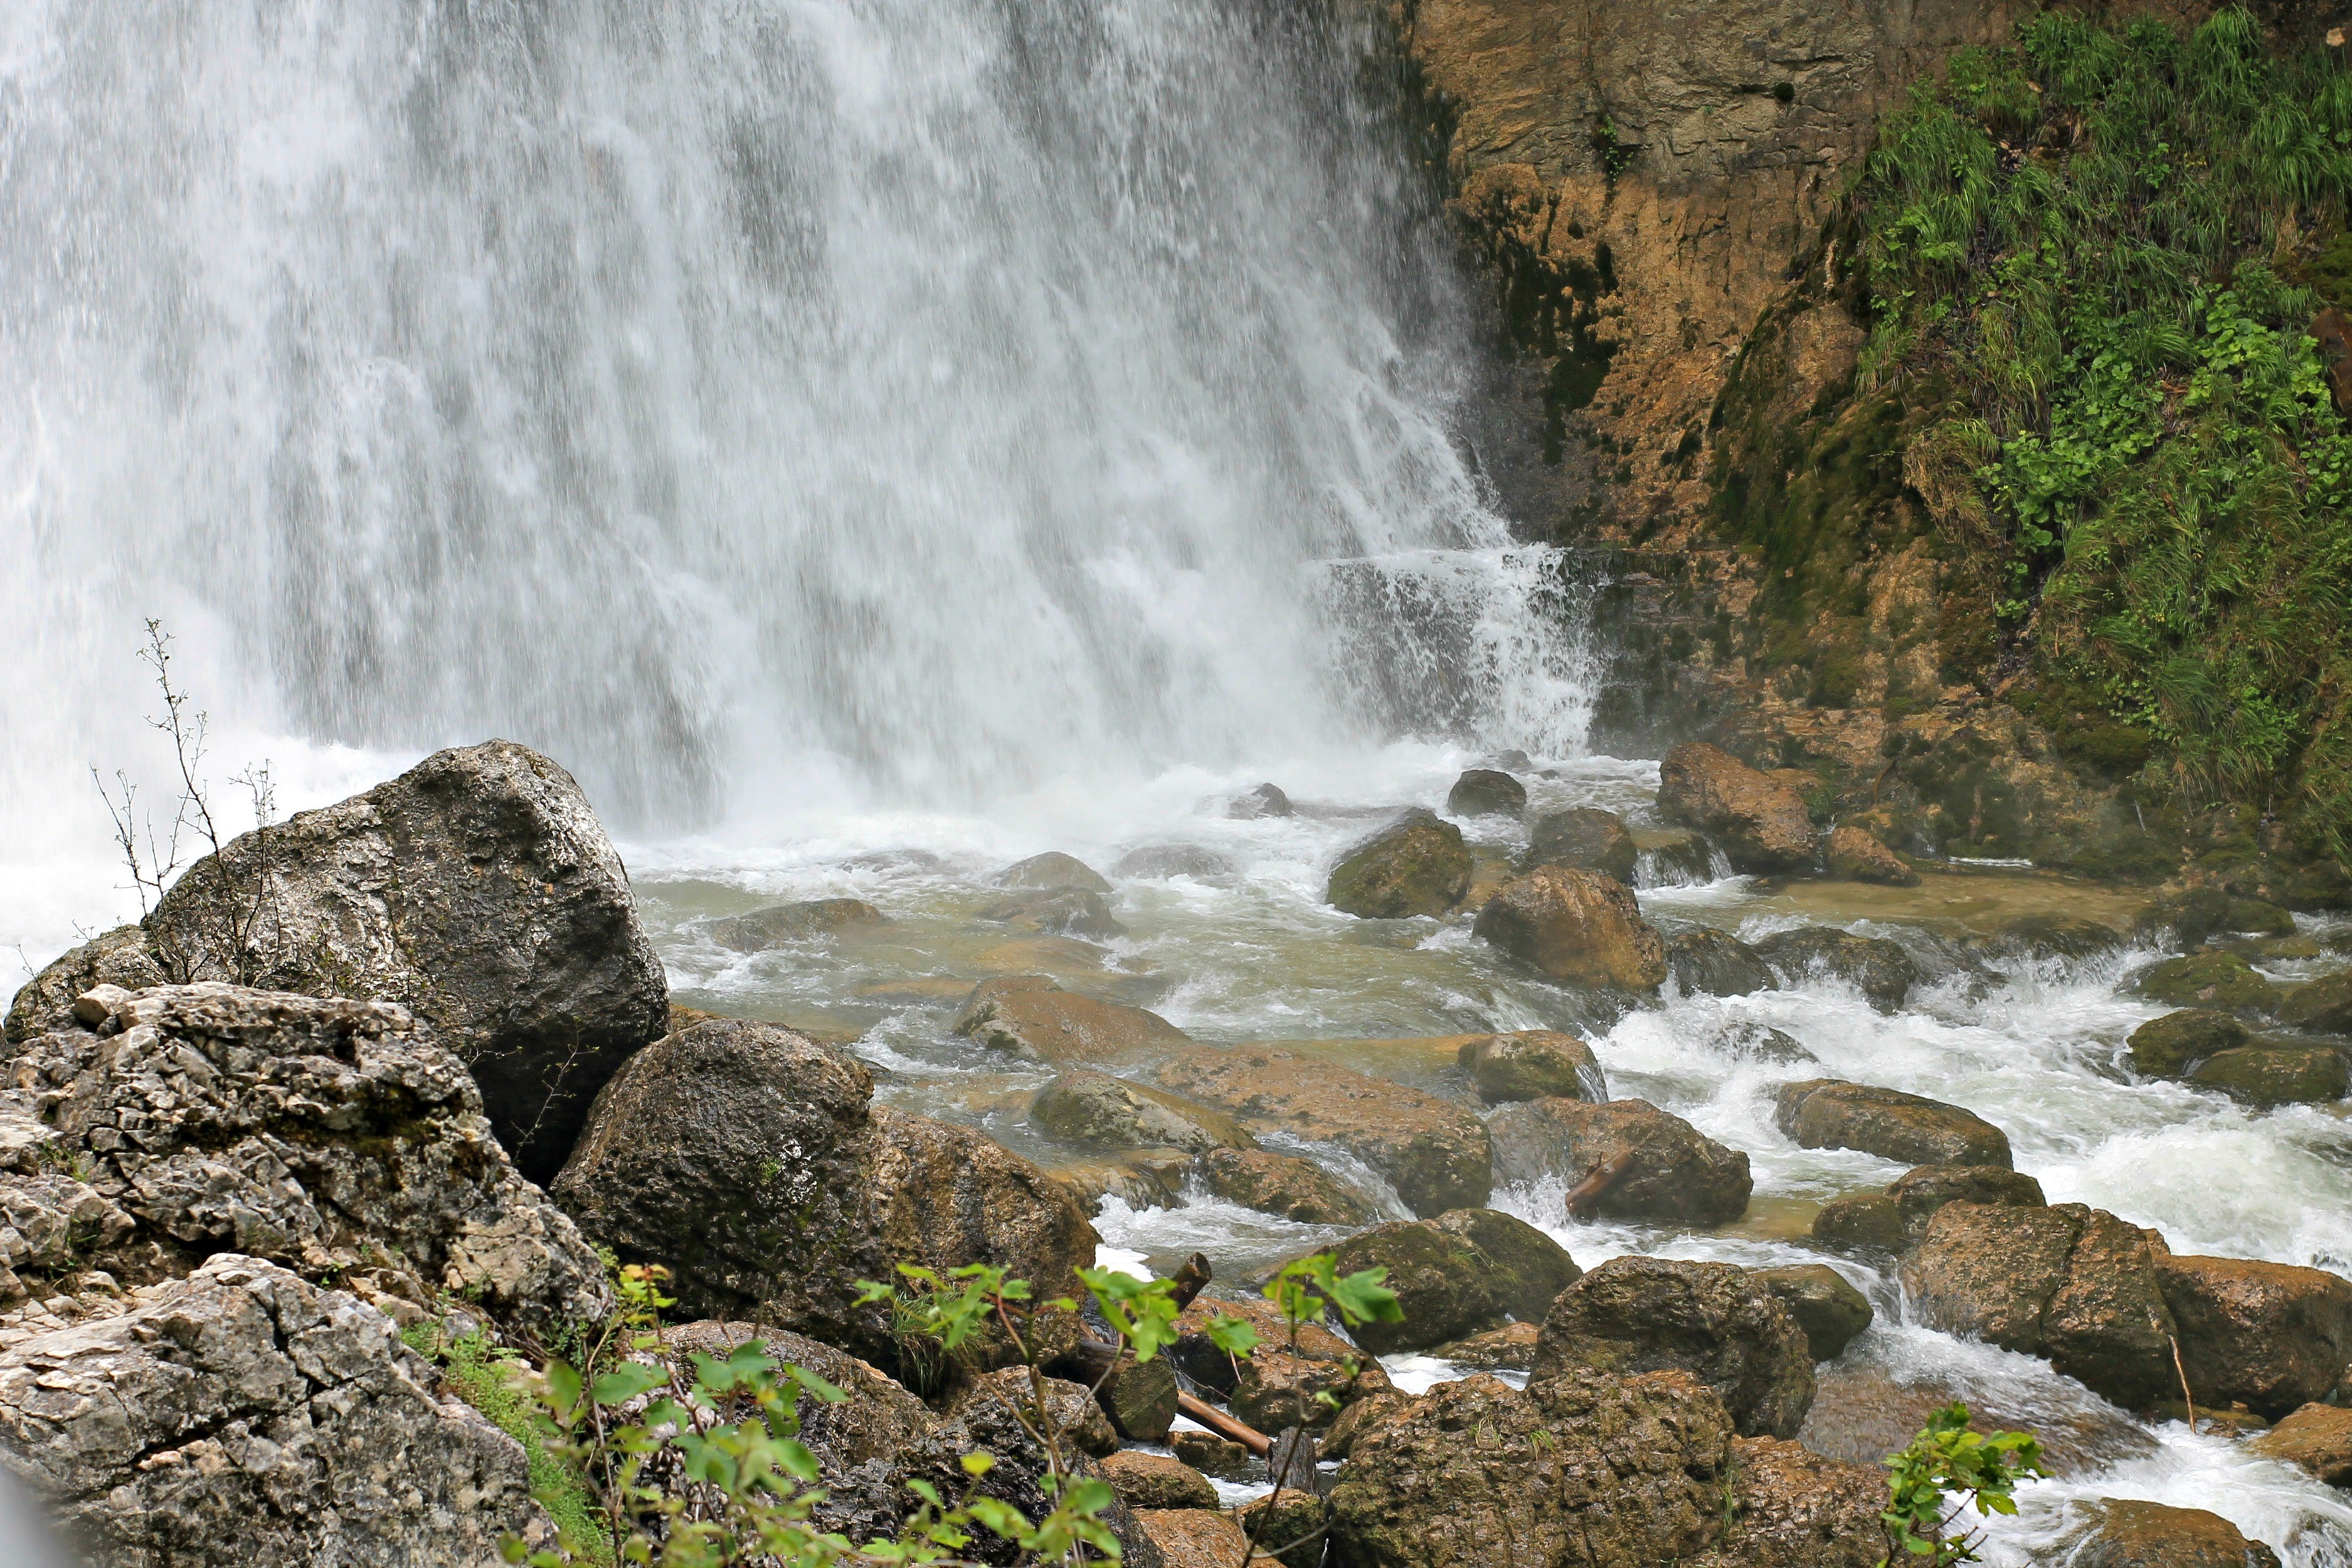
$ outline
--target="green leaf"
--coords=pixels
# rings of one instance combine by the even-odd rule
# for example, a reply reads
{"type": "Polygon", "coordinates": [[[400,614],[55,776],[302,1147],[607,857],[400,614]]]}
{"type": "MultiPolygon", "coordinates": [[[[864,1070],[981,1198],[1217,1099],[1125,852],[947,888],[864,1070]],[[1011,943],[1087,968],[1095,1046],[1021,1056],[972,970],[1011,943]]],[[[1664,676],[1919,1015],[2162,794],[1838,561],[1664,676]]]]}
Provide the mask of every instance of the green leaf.
{"type": "Polygon", "coordinates": [[[592,1390],[593,1398],[599,1406],[608,1407],[623,1405],[668,1380],[664,1369],[642,1363],[629,1362],[621,1363],[613,1370],[595,1378],[592,1390]]]}
{"type": "Polygon", "coordinates": [[[1210,1319],[1206,1327],[1207,1337],[1216,1348],[1234,1357],[1247,1357],[1262,1340],[1254,1325],[1246,1319],[1235,1314],[1219,1313],[1210,1319]]]}
{"type": "Polygon", "coordinates": [[[582,1390],[582,1379],[579,1372],[564,1362],[551,1359],[543,1374],[551,1403],[558,1411],[568,1413],[579,1405],[582,1390]]]}

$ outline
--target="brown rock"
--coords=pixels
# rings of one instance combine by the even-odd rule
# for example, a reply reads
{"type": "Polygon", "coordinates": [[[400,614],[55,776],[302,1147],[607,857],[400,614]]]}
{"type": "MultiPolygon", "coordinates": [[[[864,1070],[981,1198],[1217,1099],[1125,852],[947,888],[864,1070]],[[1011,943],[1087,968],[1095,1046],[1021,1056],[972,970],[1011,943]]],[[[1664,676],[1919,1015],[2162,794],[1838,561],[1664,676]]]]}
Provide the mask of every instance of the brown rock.
{"type": "Polygon", "coordinates": [[[1281,1129],[1307,1141],[1334,1143],[1356,1155],[1390,1182],[1407,1206],[1420,1215],[1485,1205],[1492,1186],[1492,1147],[1486,1127],[1466,1109],[1402,1086],[1383,1082],[1276,1048],[1246,1047],[1229,1050],[1198,1047],[1181,1053],[1160,1067],[1158,1081],[1174,1092],[1230,1110],[1253,1125],[1281,1129]]]}
{"type": "Polygon", "coordinates": [[[1667,940],[1667,962],[1678,986],[1686,993],[1723,996],[1745,995],[1779,986],[1772,968],[1749,945],[1727,932],[1704,928],[1677,931],[1667,940]]]}
{"type": "Polygon", "coordinates": [[[1802,1147],[1854,1149],[1916,1165],[2008,1166],[2012,1163],[2008,1140],[2000,1130],[1962,1108],[1892,1089],[1818,1079],[1782,1086],[1776,1093],[1776,1125],[1802,1147]]]}
{"type": "Polygon", "coordinates": [[[1886,1482],[1882,1466],[1842,1462],[1818,1455],[1796,1441],[1745,1436],[1732,1440],[1734,1479],[1730,1528],[1719,1545],[1690,1560],[1690,1568],[1876,1568],[1885,1551],[1878,1515],[1886,1503],[1886,1482]]]}
{"type": "Polygon", "coordinates": [[[1636,842],[1622,818],[1614,813],[1590,807],[1579,807],[1543,815],[1531,825],[1529,847],[1517,862],[1523,870],[1549,865],[1595,872],[1631,886],[1639,858],[1636,842]]]}
{"type": "Polygon", "coordinates": [[[1542,867],[1506,885],[1481,910],[1474,927],[1475,934],[1551,979],[1579,985],[1636,992],[1654,990],[1667,974],[1664,938],[1642,918],[1634,896],[1620,882],[1597,873],[1554,867],[1542,867]]]}
{"type": "Polygon", "coordinates": [[[1795,793],[1713,746],[1687,742],[1672,749],[1661,765],[1660,808],[1668,818],[1697,828],[1719,843],[1737,869],[1759,875],[1811,870],[1816,854],[1815,834],[1804,801],[1795,793]]]}
{"type": "Polygon", "coordinates": [[[1204,1430],[1186,1429],[1172,1432],[1170,1443],[1176,1458],[1190,1467],[1207,1475],[1230,1480],[1246,1479],[1251,1474],[1255,1458],[1246,1447],[1204,1430]]]}
{"type": "MultiPolygon", "coordinates": [[[[1115,1456],[1119,1450],[1120,1437],[1087,1385],[1063,1378],[1046,1378],[1045,1407],[1056,1427],[1079,1452],[1097,1457],[1115,1456]]],[[[968,1415],[975,1405],[987,1405],[1008,1420],[1013,1410],[1028,1414],[1034,1394],[1026,1367],[1009,1367],[967,1378],[955,1385],[945,1405],[949,1415],[968,1415]]],[[[828,1375],[822,1367],[810,1367],[821,1375],[828,1375]]]]}
{"type": "Polygon", "coordinates": [[[877,928],[890,924],[878,910],[863,900],[843,898],[796,902],[770,907],[711,922],[707,932],[719,945],[740,952],[758,952],[789,942],[837,931],[877,928]]]}
{"type": "Polygon", "coordinates": [[[1598,1213],[1614,1218],[1662,1220],[1704,1226],[1727,1223],[1744,1215],[1753,1184],[1747,1155],[1708,1140],[1685,1121],[1636,1099],[1597,1105],[1556,1097],[1511,1104],[1494,1113],[1486,1127],[1494,1141],[1496,1173],[1507,1183],[1555,1178],[1572,1185],[1618,1154],[1631,1154],[1632,1166],[1601,1199],[1598,1213]]]}
{"type": "Polygon", "coordinates": [[[1433,1356],[1466,1369],[1481,1371],[1506,1370],[1527,1371],[1532,1367],[1542,1333],[1538,1322],[1515,1321],[1437,1347],[1430,1352],[1433,1356]]]}
{"type": "Polygon", "coordinates": [[[1398,1294],[1402,1321],[1365,1323],[1352,1331],[1357,1342],[1376,1354],[1419,1350],[1496,1326],[1507,1316],[1538,1318],[1580,1271],[1568,1253],[1541,1232],[1510,1215],[1489,1210],[1465,1210],[1426,1220],[1384,1224],[1345,1239],[1333,1249],[1338,1268],[1344,1274],[1378,1267],[1388,1270],[1386,1285],[1398,1294]]]}
{"type": "Polygon", "coordinates": [[[2300,1466],[2324,1483],[2337,1487],[2352,1486],[2352,1410],[2314,1403],[2304,1405],[2253,1439],[2249,1447],[2263,1456],[2300,1466]]]}
{"type": "Polygon", "coordinates": [[[2084,1525],[2071,1541],[2064,1561],[2071,1568],[2279,1568],[2279,1559],[2266,1545],[2248,1541],[2232,1523],[2209,1511],[2135,1500],[2101,1500],[2084,1510],[2084,1525]]]}
{"type": "Polygon", "coordinates": [[[1806,1338],[1812,1360],[1817,1363],[1834,1359],[1854,1339],[1869,1327],[1874,1315],[1868,1298],[1829,1265],[1815,1264],[1786,1266],[1751,1270],[1751,1279],[1771,1291],[1786,1307],[1806,1338]]]}
{"type": "Polygon", "coordinates": [[[1328,1519],[1326,1500],[1312,1491],[1286,1486],[1241,1508],[1237,1518],[1263,1560],[1283,1563],[1286,1568],[1320,1568],[1326,1553],[1325,1535],[1328,1519]]]}
{"type": "Polygon", "coordinates": [[[1101,1475],[1129,1507],[1139,1510],[1216,1509],[1219,1505],[1217,1491],[1205,1476],[1179,1458],[1126,1449],[1105,1456],[1097,1467],[1101,1475]]]}
{"type": "Polygon", "coordinates": [[[1606,1101],[1606,1079],[1589,1045],[1574,1036],[1545,1029],[1476,1037],[1460,1047],[1459,1064],[1470,1075],[1482,1100],[1490,1105],[1556,1095],[1593,1101],[1606,1101]]]}
{"type": "Polygon", "coordinates": [[[1240,1525],[1223,1513],[1198,1509],[1169,1510],[1139,1509],[1135,1515],[1144,1533],[1158,1551],[1164,1568],[1237,1568],[1249,1544],[1240,1525]]]}
{"type": "Polygon", "coordinates": [[[1045,852],[1015,863],[1000,871],[993,879],[998,887],[1013,889],[1049,891],[1063,889],[1076,889],[1105,895],[1113,890],[1110,882],[1076,858],[1058,852],[1045,852]]]}
{"type": "Polygon", "coordinates": [[[1195,1161],[1192,1168],[1210,1193],[1240,1205],[1312,1225],[1362,1225],[1376,1212],[1370,1199],[1312,1161],[1260,1149],[1221,1148],[1209,1151],[1195,1161]]]}
{"type": "Polygon", "coordinates": [[[2165,1300],[2179,1327],[2180,1352],[2192,1392],[2200,1406],[2221,1407],[2240,1403],[2267,1417],[2281,1417],[2307,1403],[2352,1395],[2352,1282],[2326,1270],[2253,1260],[2188,1256],[2160,1256],[2154,1262],[2165,1300]]]}
{"type": "Polygon", "coordinates": [[[1118,1062],[1188,1043],[1189,1037],[1155,1014],[1066,992],[1040,975],[986,980],[973,988],[951,1029],[980,1044],[1025,1058],[1058,1065],[1098,1065],[1118,1062]]]}
{"type": "Polygon", "coordinates": [[[1364,918],[1393,919],[1444,915],[1461,904],[1469,889],[1474,862],[1458,828],[1418,808],[1349,851],[1330,874],[1325,900],[1343,912],[1364,918]]]}
{"type": "Polygon", "coordinates": [[[1686,1373],[1714,1390],[1742,1435],[1794,1436],[1814,1394],[1813,1361],[1805,1335],[1779,1297],[1762,1282],[1733,1265],[1624,1256],[1602,1263],[1560,1293],[1543,1324],[1534,1372],[1539,1379],[1575,1366],[1613,1375],[1673,1370],[1686,1373]]]}
{"type": "MultiPolygon", "coordinates": [[[[1213,1344],[1207,1331],[1216,1317],[1237,1317],[1248,1322],[1265,1345],[1288,1349],[1286,1328],[1279,1313],[1266,1300],[1255,1296],[1244,1299],[1205,1298],[1194,1301],[1178,1317],[1178,1339],[1166,1353],[1171,1363],[1183,1375],[1221,1399],[1231,1394],[1238,1384],[1242,1366],[1213,1344]]],[[[1339,1364],[1363,1359],[1362,1352],[1323,1325],[1311,1322],[1300,1326],[1295,1353],[1306,1360],[1339,1364]]],[[[1375,1363],[1369,1373],[1381,1389],[1390,1386],[1375,1363]]],[[[1346,1380],[1344,1369],[1331,1376],[1334,1384],[1346,1380]]]]}
{"type": "Polygon", "coordinates": [[[1051,1133],[1075,1142],[1117,1148],[1167,1147],[1200,1153],[1213,1149],[1254,1150],[1256,1141],[1229,1114],[1146,1085],[1081,1068],[1058,1074],[1039,1094],[1031,1110],[1030,1120],[1051,1133]]]}
{"type": "Polygon", "coordinates": [[[1360,1399],[1393,1387],[1378,1362],[1360,1352],[1339,1360],[1286,1350],[1278,1332],[1266,1338],[1240,1367],[1228,1399],[1229,1410],[1238,1419],[1262,1432],[1274,1435],[1294,1426],[1314,1431],[1329,1426],[1343,1408],[1360,1399]]]}
{"type": "Polygon", "coordinates": [[[1960,1202],[2032,1207],[2044,1206],[2046,1199],[2037,1179],[2000,1166],[1928,1166],[1915,1167],[1880,1194],[1843,1197],[1825,1205],[1814,1221],[1811,1233],[1819,1239],[1852,1245],[1877,1246],[1893,1251],[1918,1243],[1936,1212],[1947,1203],[1960,1202]]]}
{"type": "Polygon", "coordinates": [[[1157,1356],[1150,1362],[1123,1359],[1097,1384],[1095,1396],[1114,1430],[1123,1438],[1139,1443],[1159,1444],[1166,1442],[1178,1410],[1179,1385],[1170,1362],[1157,1356]]]}
{"type": "Polygon", "coordinates": [[[1869,883],[1906,887],[1917,885],[1921,879],[1891,850],[1868,833],[1857,827],[1843,825],[1831,832],[1826,846],[1827,868],[1832,878],[1869,883]]]}
{"type": "MultiPolygon", "coordinates": [[[[1318,1453],[1321,1458],[1335,1462],[1346,1459],[1359,1436],[1412,1408],[1415,1399],[1392,1388],[1367,1395],[1349,1405],[1318,1439],[1318,1453]]],[[[1513,1325],[1532,1331],[1533,1325],[1513,1325]]]]}

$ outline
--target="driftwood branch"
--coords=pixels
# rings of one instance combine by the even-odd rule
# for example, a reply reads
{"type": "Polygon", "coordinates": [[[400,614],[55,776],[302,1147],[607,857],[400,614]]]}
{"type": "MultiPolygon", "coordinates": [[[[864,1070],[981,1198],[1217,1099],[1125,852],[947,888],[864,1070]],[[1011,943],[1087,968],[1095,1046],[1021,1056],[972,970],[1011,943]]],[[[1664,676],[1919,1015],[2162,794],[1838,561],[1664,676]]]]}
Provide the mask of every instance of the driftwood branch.
{"type": "Polygon", "coordinates": [[[1178,1398],[1178,1412],[1228,1441],[1238,1443],[1260,1458],[1268,1458],[1275,1444],[1272,1438],[1192,1394],[1180,1392],[1178,1398]]]}
{"type": "Polygon", "coordinates": [[[1604,1198],[1632,1170],[1634,1161],[1633,1152],[1625,1150],[1596,1164],[1567,1195],[1566,1204],[1569,1218],[1578,1222],[1588,1222],[1595,1217],[1604,1198]]]}

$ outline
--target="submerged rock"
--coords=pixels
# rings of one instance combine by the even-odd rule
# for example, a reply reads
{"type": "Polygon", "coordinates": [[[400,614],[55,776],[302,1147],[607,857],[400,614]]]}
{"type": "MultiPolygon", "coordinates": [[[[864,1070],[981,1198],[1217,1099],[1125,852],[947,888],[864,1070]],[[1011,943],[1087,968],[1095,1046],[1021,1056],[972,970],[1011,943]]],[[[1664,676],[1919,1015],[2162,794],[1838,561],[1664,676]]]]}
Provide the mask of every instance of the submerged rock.
{"type": "Polygon", "coordinates": [[[1874,1315],[1868,1299],[1834,1268],[1822,1264],[1781,1266],[1751,1270],[1751,1278],[1774,1294],[1786,1307],[1806,1339],[1811,1359],[1816,1363],[1832,1360],[1872,1324],[1874,1315]]]}
{"type": "Polygon", "coordinates": [[[1482,1100],[1490,1105],[1556,1095],[1596,1101],[1607,1100],[1606,1079],[1589,1045],[1574,1036],[1544,1029],[1477,1037],[1461,1046],[1457,1062],[1469,1076],[1482,1100]]]}
{"type": "Polygon", "coordinates": [[[1776,1092],[1775,1124],[1802,1148],[1849,1148],[1916,1165],[2010,1166],[2012,1158],[2007,1137],[2000,1130],[1963,1108],[1892,1089],[1831,1079],[1817,1079],[1783,1085],[1776,1092]]]}
{"type": "Polygon", "coordinates": [[[1296,813],[1293,804],[1283,791],[1270,783],[1264,783],[1234,797],[1229,801],[1226,815],[1231,819],[1288,818],[1296,813]]]}
{"type": "Polygon", "coordinates": [[[982,920],[1044,935],[1063,935],[1106,941],[1127,933],[1127,928],[1118,921],[1102,894],[1089,888],[1064,887],[1046,890],[1024,892],[984,907],[979,914],[982,920]]]}
{"type": "Polygon", "coordinates": [[[2280,1007],[2280,993],[2242,957],[2225,952],[2206,952],[2160,962],[2135,976],[2130,988],[2154,1001],[2174,1007],[2208,1009],[2233,1013],[2273,1014],[2280,1007]]]}
{"type": "Polygon", "coordinates": [[[1677,984],[1685,993],[1719,996],[1738,996],[1777,988],[1778,981],[1772,969],[1754,949],[1730,933],[1707,928],[1696,928],[1675,932],[1666,939],[1668,966],[1677,984]]]}
{"type": "Polygon", "coordinates": [[[1898,1009],[1919,977],[1916,964],[1901,945],[1887,939],[1862,937],[1831,928],[1814,926],[1771,933],[1753,945],[1753,951],[1777,972],[1784,983],[1793,984],[1814,973],[1825,973],[1854,985],[1878,1012],[1891,1013],[1898,1009]]]}
{"type": "Polygon", "coordinates": [[[1906,887],[1917,886],[1921,879],[1909,866],[1872,835],[1857,826],[1841,826],[1829,834],[1825,849],[1828,874],[1832,878],[1874,884],[1906,887]]]}
{"type": "Polygon", "coordinates": [[[1341,1274],[1379,1267],[1388,1269],[1387,1287],[1398,1293],[1402,1321],[1365,1323],[1352,1331],[1357,1342],[1376,1354],[1421,1350],[1496,1327],[1507,1317],[1538,1320],[1580,1271],[1568,1253],[1539,1230],[1497,1210],[1457,1210],[1433,1219],[1381,1225],[1345,1239],[1333,1249],[1341,1274]]]}
{"type": "Polygon", "coordinates": [[[1113,875],[1123,879],[1159,879],[1184,877],[1202,881],[1218,881],[1233,878],[1237,870],[1231,858],[1204,847],[1188,845],[1146,846],[1128,852],[1113,867],[1113,875]]]}
{"type": "Polygon", "coordinates": [[[1806,805],[1794,791],[1710,745],[1690,742],[1673,747],[1661,765],[1660,808],[1668,818],[1703,831],[1721,846],[1736,869],[1755,875],[1811,871],[1817,857],[1815,836],[1806,805]]]}
{"type": "Polygon", "coordinates": [[[2100,1500],[2079,1510],[2083,1523],[2065,1543],[2063,1562],[2071,1568],[2279,1568],[2280,1560],[2267,1545],[2249,1541],[2232,1523],[2210,1511],[2136,1500],[2100,1500]]]}
{"type": "Polygon", "coordinates": [[[1469,889],[1474,863],[1458,828],[1423,809],[1417,808],[1349,851],[1330,873],[1325,900],[1343,912],[1363,918],[1392,919],[1444,915],[1460,905],[1469,889]]]}
{"type": "Polygon", "coordinates": [[[1358,1225],[1373,1218],[1374,1207],[1370,1198],[1313,1162],[1262,1149],[1219,1148],[1207,1151],[1195,1161],[1192,1169],[1209,1193],[1239,1205],[1311,1225],[1358,1225]]]}
{"type": "Polygon", "coordinates": [[[2148,1078],[2173,1078],[2210,1056],[2245,1045],[2252,1037],[2246,1027],[2227,1013],[2200,1008],[2179,1009],[2137,1027],[2127,1040],[2133,1069],[2148,1078]]]}
{"type": "Polygon", "coordinates": [[[1109,894],[1112,884],[1083,862],[1066,854],[1049,851],[1024,859],[1003,868],[992,879],[994,885],[1004,889],[1040,891],[1078,889],[1097,894],[1109,894]]]}
{"type": "Polygon", "coordinates": [[[1614,813],[1588,806],[1544,814],[1532,824],[1529,846],[1517,862],[1523,870],[1548,865],[1595,872],[1630,886],[1634,879],[1639,848],[1622,818],[1614,813]]]}
{"type": "Polygon", "coordinates": [[[1030,1120],[1046,1131],[1075,1142],[1118,1148],[1171,1147],[1200,1154],[1213,1149],[1255,1150],[1256,1141],[1229,1114],[1161,1090],[1087,1069],[1071,1069],[1059,1075],[1040,1092],[1031,1110],[1030,1120]]]}
{"type": "Polygon", "coordinates": [[[1159,1068],[1157,1080],[1171,1090],[1232,1111],[1260,1131],[1278,1128],[1307,1142],[1333,1143],[1347,1150],[1391,1183],[1406,1206],[1420,1215],[1485,1205],[1492,1185],[1492,1145],[1486,1127],[1467,1109],[1400,1085],[1381,1081],[1275,1048],[1244,1047],[1229,1050],[1196,1047],[1176,1055],[1159,1068]]]}
{"type": "Polygon", "coordinates": [[[973,988],[950,1029],[983,1046],[1025,1058],[1062,1066],[1103,1065],[1130,1059],[1149,1052],[1189,1044],[1189,1037],[1154,1013],[1067,992],[1045,976],[1026,975],[983,981],[973,988]]]}
{"type": "Polygon", "coordinates": [[[510,742],[443,751],[364,794],[236,839],[191,866],[146,921],[68,952],[18,995],[5,1026],[11,1042],[64,1022],[76,998],[100,983],[147,985],[186,980],[235,981],[305,995],[387,1000],[409,1008],[473,1074],[494,1133],[529,1179],[544,1182],[560,1167],[596,1092],[630,1054],[665,1033],[667,994],[663,968],[637,919],[623,864],[572,776],[543,755],[510,742]]]}
{"type": "Polygon", "coordinates": [[[1600,1201],[1599,1214],[1612,1218],[1656,1220],[1702,1226],[1726,1224],[1745,1213],[1753,1184],[1748,1156],[1707,1139],[1685,1121],[1638,1099],[1593,1105],[1556,1097],[1514,1103],[1494,1113],[1486,1126],[1494,1140],[1496,1173],[1506,1182],[1517,1183],[1552,1178],[1572,1185],[1620,1154],[1630,1156],[1630,1166],[1600,1201]]]}
{"type": "Polygon", "coordinates": [[[1544,1321],[1534,1372],[1538,1379],[1573,1367],[1613,1375],[1675,1370],[1686,1373],[1716,1393],[1743,1436],[1794,1436],[1814,1395],[1813,1358],[1805,1335],[1775,1290],[1736,1265],[1625,1256],[1601,1263],[1560,1293],[1544,1321]]]}
{"type": "Polygon", "coordinates": [[[706,930],[713,942],[732,951],[748,953],[761,952],[789,942],[836,931],[878,928],[891,923],[875,906],[856,899],[842,898],[786,903],[714,921],[706,930]]]}
{"type": "Polygon", "coordinates": [[[1446,804],[1447,814],[1457,816],[1520,816],[1528,801],[1525,786],[1507,772],[1482,768],[1465,771],[1450,790],[1446,804]]]}
{"type": "Polygon", "coordinates": [[[1544,866],[1505,885],[1478,913],[1474,934],[1553,980],[1578,985],[1637,993],[1654,990],[1667,973],[1663,937],[1642,918],[1635,897],[1622,884],[1597,873],[1544,866]]]}

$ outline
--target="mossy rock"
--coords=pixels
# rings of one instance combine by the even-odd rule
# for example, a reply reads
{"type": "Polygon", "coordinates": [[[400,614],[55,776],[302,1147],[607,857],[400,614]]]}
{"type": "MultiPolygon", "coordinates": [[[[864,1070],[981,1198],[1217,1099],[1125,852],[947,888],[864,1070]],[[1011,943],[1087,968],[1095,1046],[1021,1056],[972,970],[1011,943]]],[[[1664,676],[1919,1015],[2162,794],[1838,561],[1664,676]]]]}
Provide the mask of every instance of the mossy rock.
{"type": "Polygon", "coordinates": [[[1469,890],[1474,861],[1458,828],[1419,808],[1352,849],[1332,871],[1327,889],[1326,901],[1344,912],[1362,918],[1387,919],[1444,915],[1458,906],[1469,890]]]}
{"type": "Polygon", "coordinates": [[[2332,1102],[2345,1098],[2348,1087],[2345,1057],[2332,1047],[2246,1046],[2216,1053],[2190,1074],[2189,1081],[2200,1088],[2218,1089],[2248,1105],[2264,1109],[2289,1104],[2332,1102]]]}
{"type": "Polygon", "coordinates": [[[2140,1026],[2129,1037],[2129,1052],[2134,1070],[2149,1079],[2177,1077],[2198,1061],[2245,1045],[2251,1037],[2245,1026],[2225,1013],[2204,1008],[2193,1008],[2172,1012],[2140,1026]]]}
{"type": "Polygon", "coordinates": [[[2208,952],[2164,961],[2137,975],[2132,989],[2149,999],[2177,1007],[2194,1007],[2237,1013],[2273,1013],[2281,1004],[2281,993],[2254,971],[2243,958],[2230,952],[2208,952]]]}
{"type": "Polygon", "coordinates": [[[2336,973],[2321,977],[2290,994],[2279,1008],[2282,1021],[2312,1032],[2335,1035],[2352,1035],[2352,973],[2336,973]]]}

